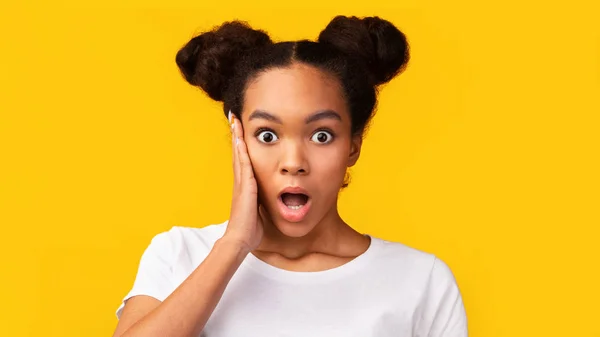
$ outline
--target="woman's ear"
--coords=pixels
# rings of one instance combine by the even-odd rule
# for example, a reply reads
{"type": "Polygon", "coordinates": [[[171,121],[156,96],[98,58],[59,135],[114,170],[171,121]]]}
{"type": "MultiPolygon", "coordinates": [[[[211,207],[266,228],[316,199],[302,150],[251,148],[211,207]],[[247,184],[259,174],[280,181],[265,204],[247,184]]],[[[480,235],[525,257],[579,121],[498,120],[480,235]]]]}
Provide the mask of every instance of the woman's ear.
{"type": "Polygon", "coordinates": [[[350,153],[348,159],[348,167],[351,167],[355,165],[359,158],[362,144],[362,136],[360,135],[355,135],[353,136],[352,136],[350,153]]]}

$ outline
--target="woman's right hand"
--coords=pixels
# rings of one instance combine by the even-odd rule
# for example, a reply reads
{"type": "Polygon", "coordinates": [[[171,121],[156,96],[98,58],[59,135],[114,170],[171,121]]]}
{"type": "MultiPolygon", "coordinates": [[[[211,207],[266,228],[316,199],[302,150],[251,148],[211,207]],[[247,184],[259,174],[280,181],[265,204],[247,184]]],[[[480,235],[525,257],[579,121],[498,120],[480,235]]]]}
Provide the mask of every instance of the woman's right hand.
{"type": "Polygon", "coordinates": [[[230,125],[232,132],[234,184],[233,189],[232,203],[229,220],[225,234],[223,238],[234,242],[241,245],[248,253],[258,247],[263,237],[263,223],[260,216],[258,200],[258,188],[253,169],[243,137],[243,128],[240,121],[230,111],[229,116],[230,125]]]}

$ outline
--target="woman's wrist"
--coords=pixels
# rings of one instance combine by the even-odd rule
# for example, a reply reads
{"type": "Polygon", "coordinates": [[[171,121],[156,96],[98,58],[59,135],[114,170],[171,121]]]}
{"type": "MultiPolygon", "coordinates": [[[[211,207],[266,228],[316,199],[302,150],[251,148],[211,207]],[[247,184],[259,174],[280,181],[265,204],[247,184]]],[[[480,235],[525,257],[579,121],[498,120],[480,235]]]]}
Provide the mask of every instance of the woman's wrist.
{"type": "Polygon", "coordinates": [[[219,238],[215,244],[217,250],[222,251],[226,251],[236,256],[236,259],[240,259],[240,263],[250,253],[252,249],[243,241],[231,235],[226,235],[222,236],[224,237],[219,238]]]}

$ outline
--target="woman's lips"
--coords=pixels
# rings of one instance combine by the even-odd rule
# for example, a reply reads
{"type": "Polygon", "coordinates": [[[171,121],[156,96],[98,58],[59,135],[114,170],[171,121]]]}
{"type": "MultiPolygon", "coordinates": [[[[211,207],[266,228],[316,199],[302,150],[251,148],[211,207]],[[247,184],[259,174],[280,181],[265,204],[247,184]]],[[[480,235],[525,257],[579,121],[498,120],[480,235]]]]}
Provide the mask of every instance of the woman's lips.
{"type": "Polygon", "coordinates": [[[286,221],[291,222],[299,222],[303,220],[307,214],[310,209],[311,203],[311,199],[307,191],[301,187],[295,186],[291,186],[283,189],[279,194],[277,200],[279,211],[281,215],[286,221]],[[298,202],[297,203],[298,199],[295,200],[294,205],[285,205],[283,196],[286,194],[302,194],[306,198],[305,202],[298,202]]]}
{"type": "Polygon", "coordinates": [[[280,195],[277,200],[279,211],[281,215],[286,221],[291,222],[299,222],[303,220],[307,214],[310,209],[311,203],[310,196],[306,203],[302,205],[294,206],[287,206],[282,199],[280,195]]]}

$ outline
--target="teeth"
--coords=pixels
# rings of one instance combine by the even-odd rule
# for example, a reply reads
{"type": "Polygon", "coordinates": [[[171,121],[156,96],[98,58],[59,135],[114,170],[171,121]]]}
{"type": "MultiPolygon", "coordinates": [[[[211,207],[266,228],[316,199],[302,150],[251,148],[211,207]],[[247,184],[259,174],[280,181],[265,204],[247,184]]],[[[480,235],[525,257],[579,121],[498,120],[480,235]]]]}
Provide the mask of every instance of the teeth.
{"type": "Polygon", "coordinates": [[[293,210],[297,210],[303,207],[305,205],[300,205],[294,206],[291,205],[287,206],[287,207],[293,210]]]}

